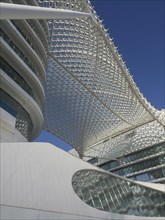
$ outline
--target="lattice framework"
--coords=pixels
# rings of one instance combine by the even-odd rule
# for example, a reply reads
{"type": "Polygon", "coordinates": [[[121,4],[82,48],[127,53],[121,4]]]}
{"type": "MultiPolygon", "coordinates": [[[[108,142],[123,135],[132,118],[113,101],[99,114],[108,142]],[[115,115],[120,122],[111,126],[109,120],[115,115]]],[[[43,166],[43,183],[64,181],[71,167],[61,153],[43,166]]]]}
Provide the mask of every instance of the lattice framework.
{"type": "Polygon", "coordinates": [[[145,99],[136,86],[132,78],[121,57],[117,51],[111,39],[96,14],[89,1],[67,0],[43,0],[41,6],[60,8],[86,12],[90,13],[91,17],[80,19],[58,19],[49,21],[50,41],[50,59],[47,73],[46,96],[45,119],[45,129],[65,140],[78,150],[79,154],[83,154],[85,149],[107,138],[119,133],[133,128],[153,120],[157,112],[145,99]]]}

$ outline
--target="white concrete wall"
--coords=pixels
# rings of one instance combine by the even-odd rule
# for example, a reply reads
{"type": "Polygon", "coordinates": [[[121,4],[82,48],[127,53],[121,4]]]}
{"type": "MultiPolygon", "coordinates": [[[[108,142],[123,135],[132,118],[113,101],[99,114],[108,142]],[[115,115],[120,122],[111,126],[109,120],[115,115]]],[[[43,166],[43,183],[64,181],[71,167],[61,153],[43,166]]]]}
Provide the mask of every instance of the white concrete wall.
{"type": "Polygon", "coordinates": [[[0,194],[1,196],[1,219],[32,219],[30,220],[39,219],[84,219],[119,219],[131,220],[135,219],[139,220],[144,219],[153,220],[157,219],[162,220],[165,218],[138,217],[114,214],[107,212],[101,211],[91,207],[83,202],[76,194],[74,191],[71,183],[73,174],[82,169],[88,169],[101,170],[98,168],[93,166],[88,163],[81,160],[59,149],[52,145],[45,143],[5,143],[0,145],[1,159],[1,190],[0,194]]]}

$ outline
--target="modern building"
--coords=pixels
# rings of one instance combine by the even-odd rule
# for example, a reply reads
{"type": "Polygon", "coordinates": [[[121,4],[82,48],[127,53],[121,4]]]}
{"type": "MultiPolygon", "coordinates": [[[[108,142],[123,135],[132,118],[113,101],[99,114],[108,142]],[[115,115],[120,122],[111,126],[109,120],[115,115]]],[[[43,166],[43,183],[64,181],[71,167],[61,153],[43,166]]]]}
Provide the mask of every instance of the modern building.
{"type": "Polygon", "coordinates": [[[9,19],[1,19],[1,100],[0,104],[1,116],[1,190],[0,195],[1,211],[1,219],[127,219],[164,220],[165,214],[165,110],[158,111],[148,103],[139,90],[112,41],[89,1],[71,0],[6,0],[6,6],[14,11],[19,6],[20,15],[15,15],[9,19]],[[36,143],[32,142],[40,133],[42,129],[49,131],[72,145],[74,149],[67,153],[47,143],[36,143]],[[35,20],[30,17],[25,18],[22,11],[28,9],[30,11],[37,10],[35,20]],[[47,8],[58,9],[52,17],[47,20],[46,13],[47,8]],[[41,9],[43,19],[38,18],[41,9]]]}
{"type": "MultiPolygon", "coordinates": [[[[1,138],[2,142],[31,141],[35,139],[40,133],[43,127],[44,122],[43,113],[43,108],[45,100],[45,91],[44,91],[46,76],[48,41],[48,23],[44,20],[32,20],[1,20],[1,108],[1,138]]],[[[5,1],[21,4],[25,4],[25,1],[5,1]]],[[[26,1],[33,5],[37,5],[37,1],[26,1]]]]}

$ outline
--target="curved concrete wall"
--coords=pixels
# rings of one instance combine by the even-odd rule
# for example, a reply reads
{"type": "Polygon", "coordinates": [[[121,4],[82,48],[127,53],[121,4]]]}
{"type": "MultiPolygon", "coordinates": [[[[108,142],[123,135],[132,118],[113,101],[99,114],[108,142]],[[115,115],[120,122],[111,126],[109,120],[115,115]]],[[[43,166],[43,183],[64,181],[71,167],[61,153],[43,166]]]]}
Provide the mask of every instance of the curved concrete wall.
{"type": "Polygon", "coordinates": [[[9,144],[1,144],[1,190],[1,215],[3,219],[79,219],[126,219],[149,220],[154,219],[164,220],[160,217],[156,218],[149,217],[139,217],[124,215],[114,214],[107,212],[101,211],[91,207],[82,201],[75,193],[72,186],[72,176],[78,171],[84,169],[101,170],[73,156],[68,153],[61,150],[52,145],[45,143],[19,143],[9,144]]]}

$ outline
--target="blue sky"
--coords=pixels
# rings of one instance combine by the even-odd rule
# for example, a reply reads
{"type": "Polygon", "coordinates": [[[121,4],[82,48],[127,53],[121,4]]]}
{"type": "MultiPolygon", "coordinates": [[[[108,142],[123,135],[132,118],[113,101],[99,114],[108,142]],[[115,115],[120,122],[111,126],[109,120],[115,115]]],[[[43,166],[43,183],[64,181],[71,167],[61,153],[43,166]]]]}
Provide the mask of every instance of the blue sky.
{"type": "MultiPolygon", "coordinates": [[[[165,73],[164,62],[165,46],[164,42],[165,36],[164,22],[165,18],[164,12],[165,8],[165,0],[91,0],[92,4],[106,27],[110,35],[114,40],[115,46],[118,46],[118,49],[131,73],[137,85],[146,98],[155,108],[160,109],[165,108],[165,73]]],[[[65,150],[69,150],[70,146],[53,135],[52,135],[47,132],[43,131],[36,141],[47,142],[51,143],[65,150]]]]}

